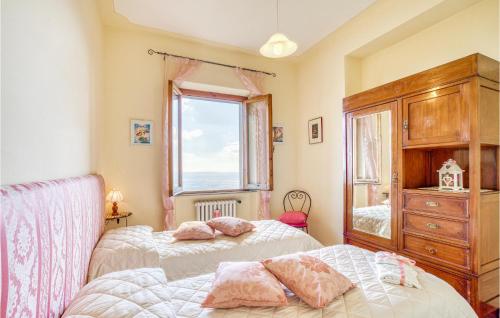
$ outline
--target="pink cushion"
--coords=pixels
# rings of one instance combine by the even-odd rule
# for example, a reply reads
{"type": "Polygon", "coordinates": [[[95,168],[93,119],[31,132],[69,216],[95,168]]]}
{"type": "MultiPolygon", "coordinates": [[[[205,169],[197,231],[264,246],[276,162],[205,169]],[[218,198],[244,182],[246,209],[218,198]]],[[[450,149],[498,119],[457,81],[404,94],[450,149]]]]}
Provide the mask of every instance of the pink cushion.
{"type": "Polygon", "coordinates": [[[297,224],[287,224],[290,226],[298,228],[303,228],[308,227],[308,224],[306,223],[301,223],[297,224]]]}
{"type": "Polygon", "coordinates": [[[284,213],[279,217],[279,221],[283,222],[284,223],[292,225],[293,224],[305,224],[307,217],[307,216],[304,212],[298,211],[288,211],[284,213]]]}
{"type": "Polygon", "coordinates": [[[255,307],[266,306],[283,306],[287,305],[287,300],[283,289],[276,277],[266,270],[264,266],[258,262],[223,262],[219,264],[211,290],[202,304],[202,307],[215,308],[233,308],[241,306],[255,307]]]}
{"type": "Polygon", "coordinates": [[[323,308],[334,299],[354,287],[354,284],[347,278],[319,259],[305,254],[300,254],[296,254],[286,255],[272,258],[262,261],[263,265],[281,281],[284,285],[298,296],[303,301],[314,308],[323,308]]]}
{"type": "Polygon", "coordinates": [[[200,240],[213,239],[215,236],[214,230],[203,222],[199,221],[191,221],[187,222],[183,222],[176,231],[171,235],[178,240],[200,240]]]}
{"type": "Polygon", "coordinates": [[[255,228],[254,224],[248,221],[239,218],[231,217],[218,217],[207,221],[207,225],[208,225],[214,229],[219,231],[226,235],[235,237],[247,232],[251,231],[255,228]]]}

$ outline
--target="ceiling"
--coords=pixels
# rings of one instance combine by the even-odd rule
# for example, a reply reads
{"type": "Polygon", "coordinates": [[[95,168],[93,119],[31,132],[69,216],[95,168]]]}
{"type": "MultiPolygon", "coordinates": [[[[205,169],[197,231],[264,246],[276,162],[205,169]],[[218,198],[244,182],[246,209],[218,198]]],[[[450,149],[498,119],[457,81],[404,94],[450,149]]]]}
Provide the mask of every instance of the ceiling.
{"type": "MultiPolygon", "coordinates": [[[[156,0],[114,0],[114,7],[116,12],[124,16],[133,23],[211,42],[228,45],[253,52],[257,54],[260,47],[276,30],[276,1],[272,0],[156,0]]],[[[376,0],[280,0],[279,5],[279,19],[280,31],[285,34],[292,40],[298,43],[298,49],[295,55],[299,55],[304,52],[374,2],[376,0]]]]}

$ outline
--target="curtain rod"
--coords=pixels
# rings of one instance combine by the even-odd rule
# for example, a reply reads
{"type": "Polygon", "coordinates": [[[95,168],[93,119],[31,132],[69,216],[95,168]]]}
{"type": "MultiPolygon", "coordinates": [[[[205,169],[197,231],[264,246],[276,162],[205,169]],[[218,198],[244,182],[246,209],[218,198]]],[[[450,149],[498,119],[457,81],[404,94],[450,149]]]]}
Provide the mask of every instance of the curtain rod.
{"type": "Polygon", "coordinates": [[[183,56],[172,54],[165,52],[156,51],[152,49],[148,49],[148,54],[150,55],[157,54],[165,56],[163,57],[170,56],[179,58],[183,58],[191,60],[214,65],[231,68],[239,68],[243,70],[249,71],[251,72],[260,73],[274,77],[278,76],[276,75],[278,74],[274,73],[262,71],[246,68],[241,68],[237,66],[210,61],[199,59],[183,56]]]}

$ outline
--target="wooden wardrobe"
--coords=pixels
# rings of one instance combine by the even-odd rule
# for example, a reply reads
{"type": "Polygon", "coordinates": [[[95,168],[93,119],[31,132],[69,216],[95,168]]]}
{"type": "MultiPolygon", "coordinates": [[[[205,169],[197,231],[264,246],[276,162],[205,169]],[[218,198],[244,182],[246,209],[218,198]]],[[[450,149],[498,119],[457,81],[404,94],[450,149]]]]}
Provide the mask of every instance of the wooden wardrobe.
{"type": "Polygon", "coordinates": [[[345,165],[345,201],[344,242],[372,250],[389,250],[415,259],[420,267],[446,281],[468,300],[479,315],[483,316],[499,308],[499,222],[500,159],[499,114],[499,62],[480,54],[475,54],[428,70],[345,98],[343,102],[346,156],[345,165]],[[447,159],[453,159],[465,171],[463,182],[467,192],[446,192],[438,190],[438,170],[447,159]]]}

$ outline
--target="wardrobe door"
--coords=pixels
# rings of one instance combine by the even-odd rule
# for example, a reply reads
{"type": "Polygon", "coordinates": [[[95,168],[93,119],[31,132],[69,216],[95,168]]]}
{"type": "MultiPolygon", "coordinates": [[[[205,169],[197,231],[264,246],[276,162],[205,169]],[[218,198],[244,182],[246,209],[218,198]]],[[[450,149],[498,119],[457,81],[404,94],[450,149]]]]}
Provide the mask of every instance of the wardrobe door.
{"type": "Polygon", "coordinates": [[[346,114],[346,150],[347,158],[346,181],[346,236],[350,239],[359,239],[389,249],[395,249],[397,244],[397,209],[398,203],[397,186],[398,178],[397,151],[396,147],[397,141],[397,101],[376,106],[346,114]]]}
{"type": "Polygon", "coordinates": [[[467,93],[470,88],[469,83],[458,84],[412,96],[403,99],[403,146],[410,146],[440,144],[453,144],[465,142],[469,141],[469,110],[467,100],[467,93]]]}

